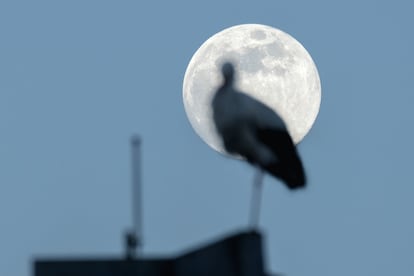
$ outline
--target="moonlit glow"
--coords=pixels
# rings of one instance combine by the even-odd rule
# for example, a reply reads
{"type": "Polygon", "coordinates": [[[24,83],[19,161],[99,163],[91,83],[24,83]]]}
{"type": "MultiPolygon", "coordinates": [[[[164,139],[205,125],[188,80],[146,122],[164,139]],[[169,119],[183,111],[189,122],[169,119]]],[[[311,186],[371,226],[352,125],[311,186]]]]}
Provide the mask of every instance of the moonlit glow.
{"type": "Polygon", "coordinates": [[[219,152],[224,153],[220,138],[216,132],[212,118],[211,101],[214,94],[222,79],[220,72],[221,64],[225,61],[230,61],[234,63],[236,70],[236,87],[261,101],[277,112],[284,120],[295,143],[299,143],[310,130],[315,120],[319,110],[321,98],[321,86],[317,69],[311,57],[304,47],[296,40],[285,32],[268,26],[256,24],[244,24],[228,28],[214,35],[204,42],[192,57],[185,73],[183,87],[183,98],[186,114],[192,126],[198,135],[211,147],[219,152]]]}

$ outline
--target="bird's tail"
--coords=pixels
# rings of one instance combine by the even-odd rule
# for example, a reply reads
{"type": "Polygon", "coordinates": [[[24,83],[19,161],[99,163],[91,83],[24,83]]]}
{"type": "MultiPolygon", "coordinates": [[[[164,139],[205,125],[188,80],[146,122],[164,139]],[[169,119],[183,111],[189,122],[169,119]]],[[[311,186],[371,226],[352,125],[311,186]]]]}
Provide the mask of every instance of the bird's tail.
{"type": "Polygon", "coordinates": [[[258,137],[262,142],[266,144],[277,157],[279,161],[262,165],[263,168],[269,173],[275,177],[281,179],[289,189],[293,189],[304,188],[306,184],[306,178],[303,166],[294,144],[290,136],[287,132],[270,129],[265,129],[258,132],[258,137]]]}

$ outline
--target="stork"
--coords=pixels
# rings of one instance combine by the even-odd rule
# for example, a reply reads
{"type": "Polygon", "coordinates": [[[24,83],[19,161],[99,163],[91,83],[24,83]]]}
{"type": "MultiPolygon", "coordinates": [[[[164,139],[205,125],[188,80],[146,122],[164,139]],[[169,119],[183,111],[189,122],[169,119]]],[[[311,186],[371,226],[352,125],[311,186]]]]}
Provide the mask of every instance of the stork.
{"type": "Polygon", "coordinates": [[[212,101],[213,117],[216,129],[222,140],[225,150],[232,155],[240,156],[253,166],[257,168],[253,189],[250,218],[250,223],[254,228],[258,222],[263,174],[265,172],[283,181],[289,190],[294,190],[305,187],[305,175],[303,167],[295,146],[288,132],[286,125],[280,116],[269,107],[234,87],[235,71],[232,63],[227,62],[222,65],[222,74],[224,78],[223,84],[219,87],[214,96],[212,101]]]}

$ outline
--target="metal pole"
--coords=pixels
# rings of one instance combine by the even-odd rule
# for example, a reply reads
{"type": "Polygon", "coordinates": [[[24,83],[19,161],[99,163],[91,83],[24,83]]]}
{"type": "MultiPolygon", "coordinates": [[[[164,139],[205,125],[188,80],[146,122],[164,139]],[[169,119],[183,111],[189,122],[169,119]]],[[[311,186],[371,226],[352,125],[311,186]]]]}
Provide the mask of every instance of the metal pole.
{"type": "Polygon", "coordinates": [[[252,190],[251,204],[250,208],[250,212],[249,223],[252,230],[257,230],[259,223],[260,212],[261,202],[263,183],[263,178],[264,174],[263,170],[259,167],[257,167],[255,173],[252,190]]]}

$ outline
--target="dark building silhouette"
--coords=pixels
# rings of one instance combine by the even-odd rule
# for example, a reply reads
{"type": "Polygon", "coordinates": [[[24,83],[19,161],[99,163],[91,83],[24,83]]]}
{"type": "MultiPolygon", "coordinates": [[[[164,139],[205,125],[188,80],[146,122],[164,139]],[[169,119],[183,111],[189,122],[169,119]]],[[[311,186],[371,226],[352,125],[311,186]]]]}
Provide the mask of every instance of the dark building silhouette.
{"type": "Polygon", "coordinates": [[[178,256],[161,258],[142,258],[134,259],[126,258],[101,259],[97,258],[83,259],[37,259],[34,263],[34,276],[129,276],[212,276],[260,276],[265,275],[264,266],[262,243],[262,237],[260,233],[251,231],[234,234],[178,256]]]}

